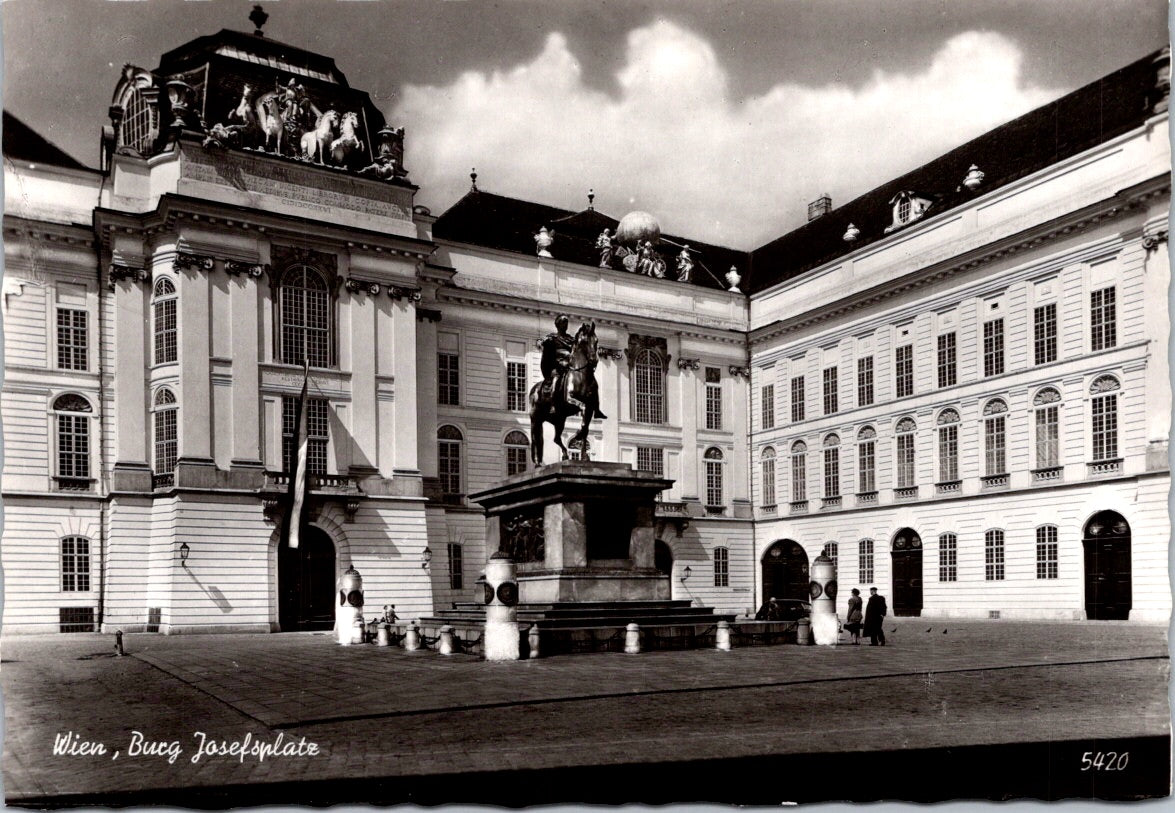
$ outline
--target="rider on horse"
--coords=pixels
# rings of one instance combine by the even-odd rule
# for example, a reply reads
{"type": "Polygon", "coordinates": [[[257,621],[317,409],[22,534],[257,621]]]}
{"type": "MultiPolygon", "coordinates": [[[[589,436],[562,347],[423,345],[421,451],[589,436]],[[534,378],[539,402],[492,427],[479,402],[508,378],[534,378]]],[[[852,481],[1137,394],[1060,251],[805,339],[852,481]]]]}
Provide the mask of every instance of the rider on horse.
{"type": "MultiPolygon", "coordinates": [[[[542,390],[544,396],[550,398],[556,391],[556,385],[563,386],[566,382],[575,338],[568,333],[569,315],[559,314],[555,320],[556,332],[550,333],[538,343],[542,351],[540,369],[544,379],[542,390]]],[[[594,411],[596,416],[603,420],[607,417],[597,407],[594,411]]]]}

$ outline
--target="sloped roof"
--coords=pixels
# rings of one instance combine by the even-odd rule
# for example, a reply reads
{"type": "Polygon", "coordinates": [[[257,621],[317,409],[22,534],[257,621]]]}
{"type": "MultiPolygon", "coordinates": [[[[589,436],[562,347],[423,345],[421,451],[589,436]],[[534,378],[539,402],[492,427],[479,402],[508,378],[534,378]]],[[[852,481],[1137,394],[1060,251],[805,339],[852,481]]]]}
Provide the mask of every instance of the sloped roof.
{"type": "Polygon", "coordinates": [[[753,294],[885,237],[884,229],[892,223],[891,199],[901,191],[910,191],[933,202],[923,219],[936,216],[979,196],[1086,150],[1144,124],[1158,98],[1156,87],[1156,59],[1161,52],[1155,52],[1117,71],[995,129],[898,178],[891,181],[751,252],[750,270],[744,288],[753,294]],[[981,186],[973,193],[960,185],[973,163],[986,174],[981,186]],[[842,239],[850,222],[860,230],[860,237],[851,245],[842,239]]]}
{"type": "Polygon", "coordinates": [[[337,84],[344,88],[349,87],[346,78],[336,66],[335,59],[265,37],[223,28],[219,33],[199,37],[167,52],[162,55],[157,73],[176,74],[207,63],[215,55],[235,59],[306,77],[337,84]]]}
{"type": "MultiPolygon", "coordinates": [[[[556,259],[593,266],[598,264],[600,254],[594,243],[605,227],[614,231],[619,220],[590,208],[577,212],[473,189],[439,217],[432,229],[436,238],[533,256],[536,252],[534,236],[543,225],[555,231],[555,242],[550,250],[556,259]]],[[[726,289],[720,279],[733,264],[742,274],[747,266],[749,255],[745,252],[666,234],[661,238],[677,245],[688,244],[695,253],[695,266],[691,282],[702,287],[726,289]]],[[[664,243],[659,249],[668,266],[667,277],[673,276],[678,249],[669,243],[664,243]]]]}
{"type": "Polygon", "coordinates": [[[88,169],[83,165],[5,110],[2,119],[3,136],[2,141],[3,154],[9,158],[73,169],[88,169]]]}

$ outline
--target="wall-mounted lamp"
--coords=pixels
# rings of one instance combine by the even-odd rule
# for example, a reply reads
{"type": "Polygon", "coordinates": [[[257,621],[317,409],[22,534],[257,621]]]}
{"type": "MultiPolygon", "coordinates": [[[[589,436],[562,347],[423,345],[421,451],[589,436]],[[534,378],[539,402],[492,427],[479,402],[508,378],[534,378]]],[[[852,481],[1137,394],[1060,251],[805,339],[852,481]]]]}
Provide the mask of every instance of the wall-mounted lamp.
{"type": "Polygon", "coordinates": [[[433,555],[431,549],[426,546],[423,550],[421,555],[422,561],[422,568],[428,570],[433,555]]]}
{"type": "Polygon", "coordinates": [[[179,546],[179,551],[181,566],[186,568],[186,562],[190,553],[190,547],[185,541],[179,546]]]}
{"type": "Polygon", "coordinates": [[[684,582],[688,580],[692,574],[692,568],[687,565],[684,569],[681,581],[684,582]]]}

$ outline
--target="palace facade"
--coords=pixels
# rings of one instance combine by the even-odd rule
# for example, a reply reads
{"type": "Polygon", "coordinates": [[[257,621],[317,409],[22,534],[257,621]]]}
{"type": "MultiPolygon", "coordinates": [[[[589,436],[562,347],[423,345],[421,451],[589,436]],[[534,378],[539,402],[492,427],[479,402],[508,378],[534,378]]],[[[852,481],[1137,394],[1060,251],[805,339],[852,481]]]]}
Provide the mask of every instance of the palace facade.
{"type": "Polygon", "coordinates": [[[331,626],[337,576],[353,564],[363,576],[370,616],[390,602],[407,619],[468,599],[487,558],[483,515],[466,497],[530,466],[527,391],[541,379],[537,343],[560,313],[597,324],[602,420],[590,425],[589,454],[657,472],[675,482],[657,504],[657,559],[674,595],[727,612],[750,613],[767,597],[806,596],[808,563],[823,551],[838,561],[841,592],[877,584],[898,612],[940,616],[1165,619],[1171,610],[1167,576],[1170,393],[1167,377],[1168,54],[1155,54],[990,133],[838,209],[817,200],[806,226],[749,253],[664,234],[650,215],[561,210],[477,188],[438,216],[415,204],[403,137],[328,58],[257,35],[222,30],[164,54],[154,71],[128,66],[115,90],[99,169],[87,169],[5,115],[3,560],[6,630],[273,631],[331,626]],[[283,548],[281,531],[303,362],[309,362],[310,502],[301,547],[283,548]]]}

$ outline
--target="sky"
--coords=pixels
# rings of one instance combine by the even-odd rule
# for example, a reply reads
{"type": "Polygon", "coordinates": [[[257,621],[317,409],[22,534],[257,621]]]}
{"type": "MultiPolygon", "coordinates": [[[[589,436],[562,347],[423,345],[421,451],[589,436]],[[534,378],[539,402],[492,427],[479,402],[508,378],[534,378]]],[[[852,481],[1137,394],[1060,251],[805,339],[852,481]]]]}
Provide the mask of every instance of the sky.
{"type": "MultiPolygon", "coordinates": [[[[497,0],[283,0],[265,3],[268,37],[332,56],[352,86],[368,91],[392,124],[406,127],[406,166],[421,189],[416,200],[440,213],[469,189],[469,171],[476,166],[480,189],[576,210],[586,207],[588,188],[595,190],[597,208],[616,217],[635,209],[652,212],[667,232],[742,249],[754,248],[804,223],[807,203],[828,192],[837,206],[967,140],[1160,48],[1168,39],[1164,0],[671,0],[497,0]]],[[[252,1],[205,0],[7,0],[1,6],[5,108],[84,163],[96,166],[100,131],[123,63],[154,69],[160,54],[196,37],[225,28],[249,31],[252,1]]]]}

